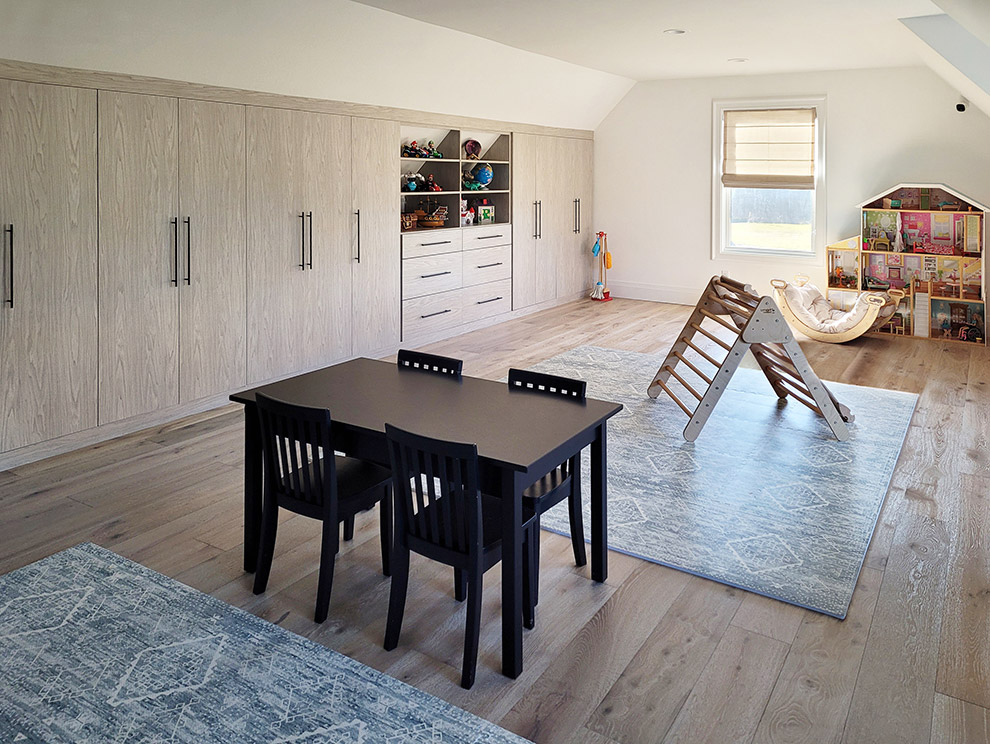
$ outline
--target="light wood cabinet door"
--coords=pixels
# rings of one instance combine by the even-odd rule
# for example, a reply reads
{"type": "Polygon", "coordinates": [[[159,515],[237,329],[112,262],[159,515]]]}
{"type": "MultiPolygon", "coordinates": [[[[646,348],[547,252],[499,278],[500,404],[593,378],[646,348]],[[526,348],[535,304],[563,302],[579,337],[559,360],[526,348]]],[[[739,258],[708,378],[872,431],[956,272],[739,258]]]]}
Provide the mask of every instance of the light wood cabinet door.
{"type": "Polygon", "coordinates": [[[556,275],[557,279],[556,290],[557,297],[565,297],[590,289],[594,259],[591,252],[594,241],[591,225],[593,204],[592,198],[593,141],[558,137],[559,161],[558,166],[564,177],[557,187],[561,189],[561,206],[565,213],[565,218],[560,226],[560,239],[557,244],[556,275]]]}
{"type": "Polygon", "coordinates": [[[304,112],[302,116],[303,136],[304,207],[307,217],[307,255],[303,306],[297,306],[302,324],[303,337],[299,339],[296,356],[306,370],[329,365],[350,356],[352,335],[350,238],[351,212],[351,174],[350,155],[351,121],[349,117],[304,112]]]}
{"type": "Polygon", "coordinates": [[[99,91],[99,290],[100,373],[99,420],[103,424],[178,404],[178,320],[179,316],[178,215],[178,155],[177,142],[178,102],[175,98],[99,91]]]}
{"type": "Polygon", "coordinates": [[[248,262],[247,279],[248,383],[254,383],[329,364],[349,355],[351,322],[349,241],[350,229],[350,121],[347,117],[249,106],[247,113],[248,262]]]}
{"type": "Polygon", "coordinates": [[[96,426],[97,420],[97,246],[96,199],[97,108],[96,91],[0,80],[0,226],[5,227],[0,255],[2,287],[0,297],[0,452],[96,426]]]}
{"type": "Polygon", "coordinates": [[[512,139],[512,189],[513,247],[512,303],[514,308],[520,308],[535,304],[545,299],[539,275],[540,253],[545,245],[538,237],[539,210],[537,188],[537,171],[540,148],[544,137],[531,134],[514,133],[512,139]]]}
{"type": "Polygon", "coordinates": [[[183,402],[229,391],[246,384],[246,205],[245,106],[183,99],[179,104],[180,286],[179,392],[183,402]]]}
{"type": "Polygon", "coordinates": [[[395,156],[399,139],[399,126],[396,122],[358,118],[352,118],[352,164],[354,245],[352,266],[353,336],[353,354],[358,355],[379,353],[397,345],[400,339],[401,300],[401,252],[398,228],[400,208],[395,185],[399,183],[399,159],[395,156]]]}

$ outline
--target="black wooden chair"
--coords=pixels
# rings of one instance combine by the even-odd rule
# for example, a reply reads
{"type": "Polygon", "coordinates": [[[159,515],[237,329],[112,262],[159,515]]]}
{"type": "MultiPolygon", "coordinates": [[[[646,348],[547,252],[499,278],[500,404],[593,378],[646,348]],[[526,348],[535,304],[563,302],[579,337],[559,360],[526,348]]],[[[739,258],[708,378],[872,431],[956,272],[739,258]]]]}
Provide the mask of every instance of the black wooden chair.
{"type": "MultiPolygon", "coordinates": [[[[524,491],[523,499],[537,514],[537,530],[539,530],[539,516],[566,498],[568,502],[569,518],[572,547],[576,565],[584,566],[587,562],[581,499],[581,482],[580,453],[560,465],[524,491]]],[[[540,394],[559,396],[578,402],[586,401],[586,381],[579,380],[541,373],[510,368],[508,379],[510,389],[528,391],[540,394]]],[[[539,548],[538,539],[533,544],[533,559],[538,576],[539,548]]],[[[538,585],[533,585],[533,604],[538,601],[538,585]]]]}
{"type": "Polygon", "coordinates": [[[459,379],[462,375],[462,360],[422,352],[400,349],[397,355],[397,363],[400,368],[405,368],[452,376],[459,379]]]}
{"type": "Polygon", "coordinates": [[[331,415],[328,410],[291,404],[257,394],[256,404],[260,421],[261,439],[264,462],[264,495],[260,543],[254,586],[254,594],[265,592],[271,569],[280,507],[323,522],[321,556],[315,617],[316,622],[322,622],[327,618],[336,555],[339,550],[339,523],[381,502],[380,527],[383,573],[387,576],[391,574],[392,524],[391,478],[388,469],[362,460],[335,455],[331,434],[331,415]]]}
{"type": "MultiPolygon", "coordinates": [[[[384,647],[392,651],[398,644],[407,592],[410,550],[455,568],[455,597],[468,600],[461,686],[469,689],[474,683],[477,663],[484,572],[501,561],[501,504],[498,498],[480,493],[477,445],[443,441],[420,436],[385,424],[392,466],[395,523],[392,579],[384,647]]],[[[528,546],[535,538],[535,512],[525,507],[522,517],[524,538],[522,574],[524,625],[531,629],[535,621],[531,587],[537,581],[528,546]]]]}

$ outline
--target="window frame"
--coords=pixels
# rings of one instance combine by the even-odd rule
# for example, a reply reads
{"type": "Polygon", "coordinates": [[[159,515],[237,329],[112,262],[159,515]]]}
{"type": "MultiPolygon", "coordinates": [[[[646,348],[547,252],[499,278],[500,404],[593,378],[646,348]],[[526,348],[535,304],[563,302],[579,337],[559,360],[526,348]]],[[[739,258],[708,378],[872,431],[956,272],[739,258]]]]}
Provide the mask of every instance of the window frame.
{"type": "Polygon", "coordinates": [[[820,267],[825,265],[824,238],[826,227],[825,163],[826,147],[826,96],[817,96],[744,99],[713,99],[712,154],[712,238],[711,259],[716,260],[731,258],[784,260],[798,264],[820,267]],[[755,248],[732,248],[727,246],[727,223],[725,189],[721,181],[724,150],[723,113],[728,110],[788,109],[789,108],[812,108],[816,110],[814,217],[812,228],[812,248],[811,252],[774,250],[755,248]]]}

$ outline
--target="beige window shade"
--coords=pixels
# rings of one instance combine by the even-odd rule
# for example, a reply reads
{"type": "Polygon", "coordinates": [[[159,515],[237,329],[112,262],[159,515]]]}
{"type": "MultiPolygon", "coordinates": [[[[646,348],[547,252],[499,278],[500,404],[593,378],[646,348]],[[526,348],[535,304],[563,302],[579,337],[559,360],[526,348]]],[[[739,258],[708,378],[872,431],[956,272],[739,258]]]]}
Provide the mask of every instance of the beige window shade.
{"type": "Polygon", "coordinates": [[[815,184],[815,124],[816,110],[812,108],[794,109],[748,110],[725,110],[724,115],[724,131],[722,175],[722,185],[733,187],[797,189],[813,189],[815,184]]]}

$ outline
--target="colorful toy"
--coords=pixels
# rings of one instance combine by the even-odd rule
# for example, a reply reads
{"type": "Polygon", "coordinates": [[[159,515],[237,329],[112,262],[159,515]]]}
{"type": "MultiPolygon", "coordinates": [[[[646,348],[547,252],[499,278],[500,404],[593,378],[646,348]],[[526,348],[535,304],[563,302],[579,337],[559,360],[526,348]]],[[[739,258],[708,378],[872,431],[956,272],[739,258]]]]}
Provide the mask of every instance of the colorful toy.
{"type": "Polygon", "coordinates": [[[592,254],[598,259],[599,269],[599,280],[594,287],[590,296],[592,300],[601,301],[611,301],[610,292],[607,286],[606,279],[607,270],[612,268],[612,257],[607,247],[607,234],[599,231],[596,235],[596,242],[592,249],[592,254]]]}
{"type": "Polygon", "coordinates": [[[425,184],[427,190],[434,192],[439,192],[443,190],[439,184],[435,182],[433,174],[429,174],[426,179],[425,184]]]}

